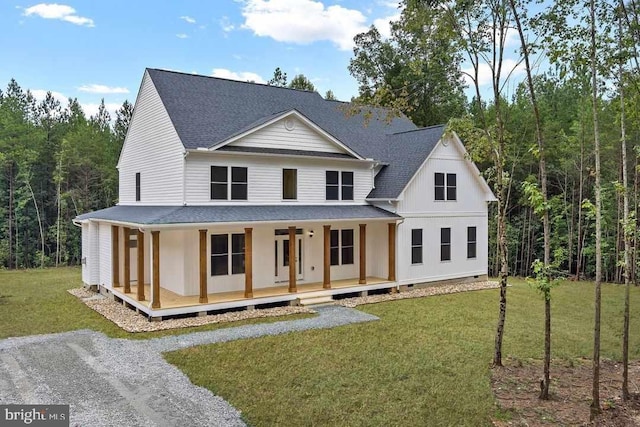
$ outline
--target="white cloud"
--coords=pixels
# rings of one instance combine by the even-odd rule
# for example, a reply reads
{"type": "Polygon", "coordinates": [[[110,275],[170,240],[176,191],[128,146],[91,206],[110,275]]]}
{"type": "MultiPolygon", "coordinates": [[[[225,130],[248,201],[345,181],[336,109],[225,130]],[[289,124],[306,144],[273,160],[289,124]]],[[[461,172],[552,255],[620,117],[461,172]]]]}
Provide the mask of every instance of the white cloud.
{"type": "Polygon", "coordinates": [[[189,16],[182,16],[179,18],[190,24],[195,24],[196,22],[197,21],[193,18],[189,16]]]}
{"type": "Polygon", "coordinates": [[[277,41],[301,44],[308,44],[316,41],[327,40],[334,43],[342,50],[350,50],[353,46],[353,38],[356,34],[367,31],[366,23],[367,19],[360,11],[336,5],[326,7],[322,2],[310,0],[246,0],[241,13],[245,19],[243,27],[252,30],[255,35],[270,37],[277,41]]]}
{"type": "Polygon", "coordinates": [[[259,75],[255,73],[243,71],[244,72],[235,72],[227,69],[219,68],[215,68],[212,72],[212,77],[217,77],[235,80],[244,81],[252,81],[258,83],[266,83],[266,81],[259,75]]]}
{"type": "MultiPolygon", "coordinates": [[[[99,109],[100,103],[80,103],[80,104],[85,115],[88,118],[97,114],[99,109]]],[[[116,115],[116,111],[121,108],[122,104],[114,103],[105,103],[105,106],[113,123],[114,119],[115,121],[116,115]]]]}
{"type": "Polygon", "coordinates": [[[99,94],[125,94],[130,93],[128,89],[124,87],[110,87],[105,85],[97,84],[90,84],[88,85],[83,85],[77,88],[79,91],[83,92],[99,94]]]}
{"type": "MultiPolygon", "coordinates": [[[[523,74],[525,72],[524,65],[513,59],[508,58],[503,60],[501,76],[502,81],[508,77],[516,77],[523,74]]],[[[483,86],[491,84],[493,75],[489,64],[485,63],[479,63],[478,80],[479,86],[483,86]]],[[[462,68],[464,80],[470,87],[474,86],[473,80],[469,75],[473,76],[473,68],[471,66],[462,68]]]]}
{"type": "Polygon", "coordinates": [[[176,34],[176,38],[177,37],[181,39],[185,39],[189,37],[187,34],[183,33],[178,33],[180,34],[176,34]]]}
{"type": "Polygon", "coordinates": [[[46,98],[47,92],[51,92],[54,98],[60,102],[63,109],[68,103],[68,97],[63,94],[59,92],[37,89],[30,91],[33,96],[36,100],[36,101],[40,102],[46,98]]]}
{"type": "Polygon", "coordinates": [[[79,16],[76,14],[76,10],[70,6],[55,3],[49,4],[45,3],[41,3],[36,5],[29,7],[24,10],[24,16],[36,15],[44,19],[57,19],[77,25],[90,27],[94,27],[94,21],[90,18],[79,16]]]}
{"type": "Polygon", "coordinates": [[[227,16],[223,16],[221,20],[219,22],[221,27],[224,32],[229,32],[235,29],[235,28],[234,24],[232,24],[227,16]]]}
{"type": "Polygon", "coordinates": [[[396,14],[374,20],[373,24],[376,27],[383,38],[391,38],[391,22],[399,21],[400,17],[400,13],[396,14]]]}

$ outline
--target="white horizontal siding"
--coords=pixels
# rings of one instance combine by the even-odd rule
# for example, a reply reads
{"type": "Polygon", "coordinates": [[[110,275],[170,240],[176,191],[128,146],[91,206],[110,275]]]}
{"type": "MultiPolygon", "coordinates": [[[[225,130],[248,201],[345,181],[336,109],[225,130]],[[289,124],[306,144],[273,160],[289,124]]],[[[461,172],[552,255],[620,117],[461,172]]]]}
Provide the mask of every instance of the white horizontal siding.
{"type": "Polygon", "coordinates": [[[112,286],[112,270],[111,265],[112,246],[111,225],[106,223],[99,223],[99,230],[100,264],[100,279],[99,283],[104,286],[112,286]]]}
{"type": "Polygon", "coordinates": [[[239,155],[233,155],[210,153],[189,153],[186,164],[186,202],[191,205],[212,204],[278,204],[282,203],[303,204],[324,204],[329,203],[364,204],[366,197],[371,190],[371,170],[368,164],[353,162],[338,161],[329,159],[309,159],[239,155]],[[211,165],[222,166],[239,166],[248,168],[248,201],[211,201],[210,196],[210,169],[211,165]],[[326,201],[325,190],[325,174],[326,170],[349,171],[354,171],[354,201],[326,201]],[[297,169],[298,192],[296,201],[282,201],[282,170],[286,168],[297,169]]]}
{"type": "Polygon", "coordinates": [[[145,72],[142,84],[135,107],[129,131],[124,144],[119,163],[119,204],[183,204],[183,153],[184,149],[149,75],[145,72]],[[141,202],[135,202],[135,175],[138,171],[141,175],[141,202]]]}
{"type": "Polygon", "coordinates": [[[82,279],[83,283],[88,284],[91,282],[90,277],[89,265],[90,251],[89,224],[86,222],[82,224],[81,231],[81,242],[82,264],[81,266],[82,270],[82,279]]]}
{"type": "Polygon", "coordinates": [[[346,151],[335,143],[308,126],[308,125],[296,117],[288,116],[231,143],[230,146],[251,147],[298,150],[338,153],[346,153],[346,151]],[[293,124],[293,128],[290,131],[284,124],[293,124]]]}
{"type": "Polygon", "coordinates": [[[466,212],[482,212],[486,207],[486,195],[483,188],[461,152],[454,141],[450,141],[446,147],[439,142],[430,157],[416,174],[411,182],[405,190],[402,199],[398,205],[398,213],[404,216],[412,216],[420,213],[455,212],[459,213],[466,212]],[[455,173],[457,182],[457,201],[435,201],[435,172],[448,173],[455,173]]]}

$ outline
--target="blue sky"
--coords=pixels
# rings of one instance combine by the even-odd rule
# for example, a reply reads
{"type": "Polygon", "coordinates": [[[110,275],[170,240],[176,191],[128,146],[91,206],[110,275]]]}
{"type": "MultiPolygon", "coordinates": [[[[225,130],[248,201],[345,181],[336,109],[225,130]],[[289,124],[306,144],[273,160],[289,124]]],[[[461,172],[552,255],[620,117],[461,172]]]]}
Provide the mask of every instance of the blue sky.
{"type": "Polygon", "coordinates": [[[24,88],[31,89],[39,99],[48,89],[60,98],[77,97],[88,114],[94,113],[102,97],[113,112],[126,98],[134,102],[145,66],[245,80],[265,81],[272,77],[275,67],[281,67],[291,79],[297,72],[306,75],[321,94],[331,88],[339,99],[347,100],[357,93],[357,83],[348,73],[347,67],[352,54],[352,37],[375,23],[384,31],[388,31],[388,20],[398,13],[397,2],[390,1],[334,0],[282,0],[150,1],[146,0],[78,1],[64,1],[57,3],[43,3],[2,0],[0,8],[2,59],[0,63],[0,87],[4,88],[12,77],[24,88]]]}

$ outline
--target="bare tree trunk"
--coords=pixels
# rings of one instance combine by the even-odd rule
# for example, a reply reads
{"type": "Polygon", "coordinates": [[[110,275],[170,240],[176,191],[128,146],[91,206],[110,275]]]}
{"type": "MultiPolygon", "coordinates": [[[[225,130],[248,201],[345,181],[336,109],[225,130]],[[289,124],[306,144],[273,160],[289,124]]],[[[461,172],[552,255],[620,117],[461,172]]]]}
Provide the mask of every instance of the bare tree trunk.
{"type": "Polygon", "coordinates": [[[8,268],[12,269],[16,267],[14,247],[14,215],[14,166],[12,161],[9,161],[8,168],[9,199],[8,202],[8,246],[9,250],[8,257],[8,268]]]}
{"type": "Polygon", "coordinates": [[[583,242],[582,217],[582,208],[584,185],[584,178],[583,174],[584,168],[584,121],[581,117],[582,127],[582,134],[580,140],[580,160],[579,183],[578,215],[577,245],[576,272],[576,280],[580,280],[580,276],[582,265],[583,242]]]}
{"type": "MultiPolygon", "coordinates": [[[[620,96],[620,117],[621,137],[622,165],[623,195],[623,215],[622,230],[624,238],[624,272],[625,294],[623,330],[623,345],[622,349],[623,367],[623,376],[622,393],[624,401],[628,401],[630,397],[628,381],[629,341],[630,294],[631,253],[630,228],[632,227],[629,216],[629,196],[627,166],[626,123],[624,93],[624,69],[621,61],[620,68],[619,84],[620,96]]],[[[622,44],[622,20],[619,18],[619,43],[622,44]]],[[[621,9],[623,6],[623,0],[621,0],[621,9]]]]}
{"type": "MultiPolygon", "coordinates": [[[[60,253],[60,233],[61,211],[61,187],[62,177],[57,175],[57,207],[56,230],[56,254],[55,265],[57,268],[61,260],[60,253]]],[[[63,173],[62,172],[62,158],[60,158],[59,163],[59,174],[63,173]]]]}
{"type": "Polygon", "coordinates": [[[25,178],[25,184],[26,184],[32,198],[35,207],[39,228],[41,244],[40,263],[40,267],[44,269],[44,261],[45,243],[44,232],[39,209],[36,198],[29,180],[25,178]]]}
{"type": "Polygon", "coordinates": [[[598,90],[597,86],[596,47],[595,0],[590,0],[590,13],[591,57],[592,97],[594,136],[595,168],[595,219],[596,247],[595,249],[596,255],[595,300],[594,340],[593,359],[593,369],[592,402],[590,408],[590,416],[592,421],[601,412],[599,387],[600,365],[600,340],[601,318],[601,291],[602,269],[602,244],[601,240],[602,236],[601,223],[601,191],[600,148],[598,118],[598,90]]]}

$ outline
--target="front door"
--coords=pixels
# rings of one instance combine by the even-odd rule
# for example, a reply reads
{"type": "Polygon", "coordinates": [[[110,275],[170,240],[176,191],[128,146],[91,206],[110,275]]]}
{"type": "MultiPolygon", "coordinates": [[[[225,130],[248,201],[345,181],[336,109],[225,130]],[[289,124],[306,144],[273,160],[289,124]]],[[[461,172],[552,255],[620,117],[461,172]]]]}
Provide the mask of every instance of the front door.
{"type": "MultiPolygon", "coordinates": [[[[288,282],[289,280],[289,235],[277,235],[275,238],[275,283],[288,282]]],[[[296,254],[295,258],[297,275],[295,280],[299,280],[303,278],[303,266],[302,262],[303,258],[303,249],[302,244],[303,240],[301,235],[296,235],[296,254]]]]}

